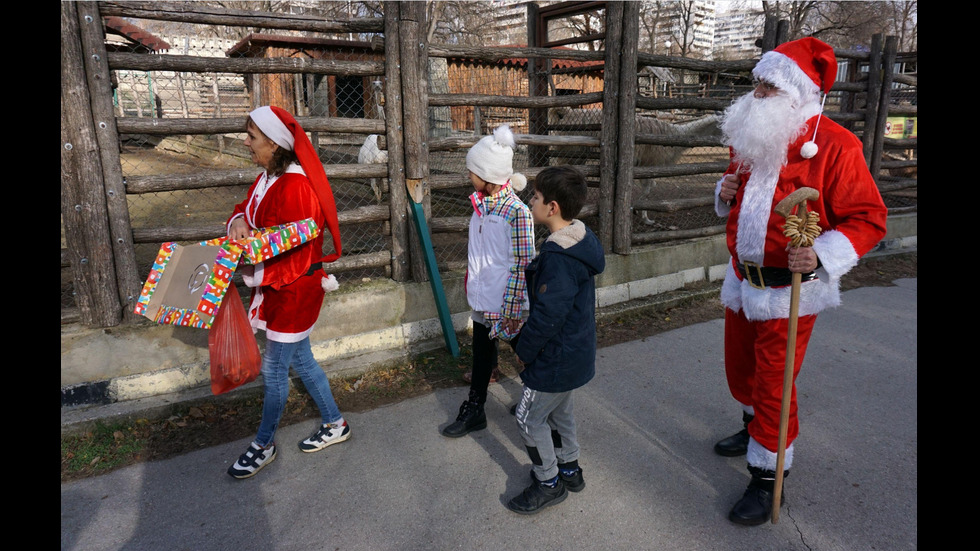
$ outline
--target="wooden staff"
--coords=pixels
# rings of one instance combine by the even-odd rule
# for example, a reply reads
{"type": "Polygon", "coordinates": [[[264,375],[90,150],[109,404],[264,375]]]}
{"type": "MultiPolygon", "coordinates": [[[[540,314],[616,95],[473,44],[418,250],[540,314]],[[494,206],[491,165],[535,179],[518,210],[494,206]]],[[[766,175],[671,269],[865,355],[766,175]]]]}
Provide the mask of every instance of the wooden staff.
{"type": "MultiPolygon", "coordinates": [[[[795,354],[802,274],[793,272],[792,277],[790,309],[786,352],[778,443],[776,474],[774,486],[771,520],[773,524],[778,522],[784,474],[784,469],[795,362],[795,354]]],[[[790,240],[790,245],[794,247],[811,247],[814,239],[821,232],[817,224],[819,216],[816,212],[807,213],[806,202],[818,199],[820,194],[816,189],[804,187],[796,190],[777,204],[774,210],[785,218],[784,233],[790,240]],[[797,214],[792,213],[799,206],[797,214]]]]}

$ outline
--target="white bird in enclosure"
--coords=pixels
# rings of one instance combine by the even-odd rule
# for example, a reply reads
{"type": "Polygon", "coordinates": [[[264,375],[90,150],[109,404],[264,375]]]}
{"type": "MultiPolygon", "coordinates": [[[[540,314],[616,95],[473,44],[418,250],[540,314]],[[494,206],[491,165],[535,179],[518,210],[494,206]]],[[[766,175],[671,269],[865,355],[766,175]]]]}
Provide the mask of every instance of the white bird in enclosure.
{"type": "MultiPolygon", "coordinates": [[[[358,160],[358,164],[385,164],[389,161],[387,151],[379,149],[378,142],[379,135],[373,134],[367,136],[359,151],[358,160]]],[[[370,185],[377,201],[381,203],[383,195],[387,188],[386,179],[370,178],[370,185]]]]}

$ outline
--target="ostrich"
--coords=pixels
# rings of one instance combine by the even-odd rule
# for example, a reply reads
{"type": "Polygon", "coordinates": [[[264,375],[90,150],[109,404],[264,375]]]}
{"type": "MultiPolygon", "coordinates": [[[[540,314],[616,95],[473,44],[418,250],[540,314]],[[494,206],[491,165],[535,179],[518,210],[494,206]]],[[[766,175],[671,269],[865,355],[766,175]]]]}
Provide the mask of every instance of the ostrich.
{"type": "MultiPolygon", "coordinates": [[[[636,134],[656,134],[676,136],[698,136],[721,137],[720,116],[710,115],[683,123],[671,123],[648,116],[636,115],[636,134]]],[[[690,147],[680,146],[667,146],[648,144],[636,144],[634,156],[634,166],[663,166],[675,164],[690,147]]],[[[559,109],[554,112],[556,118],[553,123],[576,125],[594,124],[601,119],[601,109],[559,109]]],[[[641,186],[644,193],[649,193],[651,188],[656,185],[656,181],[651,179],[643,182],[641,186]]],[[[650,225],[654,223],[648,216],[647,211],[640,211],[645,224],[650,225]]],[[[569,133],[599,137],[599,131],[576,132],[569,133]]]]}
{"type": "MultiPolygon", "coordinates": [[[[388,158],[387,151],[381,150],[378,146],[378,134],[372,134],[367,136],[359,151],[358,160],[358,164],[383,164],[388,162],[388,158]]],[[[382,201],[382,195],[385,187],[383,179],[375,178],[370,178],[370,185],[376,199],[379,203],[382,201]]]]}

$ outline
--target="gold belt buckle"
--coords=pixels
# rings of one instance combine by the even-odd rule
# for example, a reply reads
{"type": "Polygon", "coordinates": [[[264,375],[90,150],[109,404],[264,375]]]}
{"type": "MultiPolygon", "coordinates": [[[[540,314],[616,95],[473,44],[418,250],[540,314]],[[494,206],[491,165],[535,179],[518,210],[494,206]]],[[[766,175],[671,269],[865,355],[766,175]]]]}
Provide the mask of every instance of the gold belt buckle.
{"type": "Polygon", "coordinates": [[[742,263],[746,270],[746,277],[751,287],[762,290],[765,289],[765,282],[761,272],[761,268],[756,262],[747,261],[742,263]],[[759,283],[755,283],[751,275],[750,270],[754,268],[758,277],[759,283]]]}

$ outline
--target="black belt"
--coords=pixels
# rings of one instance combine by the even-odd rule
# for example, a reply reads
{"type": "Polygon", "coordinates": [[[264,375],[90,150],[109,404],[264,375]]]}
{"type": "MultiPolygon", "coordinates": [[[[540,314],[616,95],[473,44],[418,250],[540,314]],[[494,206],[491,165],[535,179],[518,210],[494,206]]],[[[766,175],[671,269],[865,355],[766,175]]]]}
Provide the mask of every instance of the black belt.
{"type": "Polygon", "coordinates": [[[318,262],[311,265],[307,273],[305,274],[308,276],[312,275],[318,270],[322,269],[323,264],[321,263],[323,262],[318,262]]]}
{"type": "MultiPolygon", "coordinates": [[[[792,273],[788,268],[764,267],[752,262],[736,263],[736,267],[741,276],[749,282],[750,286],[760,289],[768,287],[778,287],[790,285],[792,282],[792,273]]],[[[809,281],[817,278],[815,272],[801,273],[801,281],[809,281]]]]}

